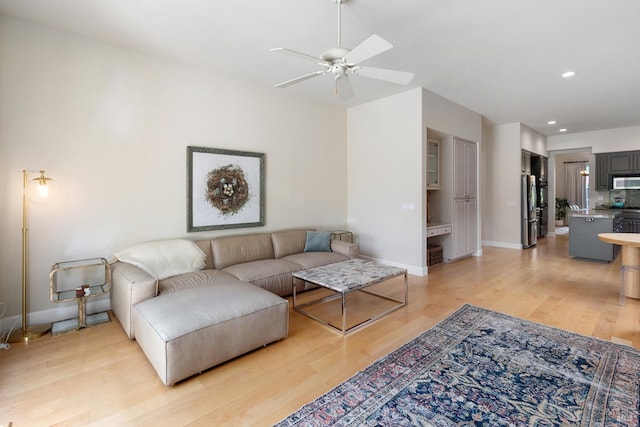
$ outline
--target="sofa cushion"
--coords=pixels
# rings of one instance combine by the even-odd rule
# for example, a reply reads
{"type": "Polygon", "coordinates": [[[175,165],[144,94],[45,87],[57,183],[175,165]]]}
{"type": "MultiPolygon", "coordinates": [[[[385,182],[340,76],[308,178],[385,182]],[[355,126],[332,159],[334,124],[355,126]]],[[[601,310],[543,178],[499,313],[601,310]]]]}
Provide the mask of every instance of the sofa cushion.
{"type": "Polygon", "coordinates": [[[229,283],[236,282],[240,282],[236,277],[226,272],[219,270],[202,270],[200,271],[188,273],[175,276],[159,281],[158,286],[160,294],[165,294],[182,290],[212,285],[223,282],[229,283]]]}
{"type": "Polygon", "coordinates": [[[303,253],[295,254],[282,258],[284,260],[295,263],[305,269],[312,268],[349,259],[347,256],[333,252],[307,252],[303,253]]]}
{"type": "Polygon", "coordinates": [[[331,252],[331,232],[314,232],[308,231],[306,235],[306,240],[304,248],[304,252],[331,252]]]}
{"type": "Polygon", "coordinates": [[[263,260],[240,264],[227,267],[223,271],[230,273],[239,279],[265,289],[280,296],[286,296],[292,293],[293,280],[292,273],[303,268],[299,265],[289,261],[278,259],[263,260]]]}
{"type": "Polygon", "coordinates": [[[274,251],[274,258],[282,258],[286,256],[298,253],[302,253],[304,250],[306,239],[307,231],[316,231],[313,229],[299,229],[295,230],[289,230],[274,232],[271,235],[274,251]]]}
{"type": "Polygon", "coordinates": [[[274,258],[273,246],[270,234],[251,234],[247,235],[215,238],[211,242],[214,267],[217,269],[223,269],[229,266],[255,261],[274,258]]]}
{"type": "Polygon", "coordinates": [[[260,279],[265,279],[285,273],[289,273],[303,269],[300,265],[289,261],[272,259],[270,260],[263,260],[233,265],[226,268],[223,271],[231,274],[241,281],[250,282],[260,279]]]}
{"type": "Polygon", "coordinates": [[[204,252],[206,256],[205,261],[205,265],[203,269],[214,269],[213,262],[213,257],[211,251],[211,239],[205,240],[195,240],[194,243],[204,252]]]}
{"type": "Polygon", "coordinates": [[[234,282],[228,283],[222,282],[199,288],[188,289],[142,302],[133,308],[133,321],[137,341],[164,384],[169,385],[252,350],[286,337],[288,333],[288,301],[250,284],[234,282]]]}
{"type": "Polygon", "coordinates": [[[156,279],[162,279],[173,276],[202,269],[205,265],[206,254],[192,241],[185,239],[174,239],[170,240],[157,241],[139,244],[119,252],[114,255],[117,260],[134,265],[146,272],[156,279]]]}

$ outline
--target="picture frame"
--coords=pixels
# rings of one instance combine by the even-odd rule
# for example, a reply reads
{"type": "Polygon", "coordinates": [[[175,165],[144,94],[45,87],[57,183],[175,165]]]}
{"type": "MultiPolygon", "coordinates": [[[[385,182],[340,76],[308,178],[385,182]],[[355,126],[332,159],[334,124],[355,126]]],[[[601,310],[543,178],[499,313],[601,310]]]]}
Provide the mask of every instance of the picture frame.
{"type": "Polygon", "coordinates": [[[187,151],[187,232],[195,232],[237,228],[265,226],[265,188],[264,153],[213,148],[188,146],[187,151]]]}

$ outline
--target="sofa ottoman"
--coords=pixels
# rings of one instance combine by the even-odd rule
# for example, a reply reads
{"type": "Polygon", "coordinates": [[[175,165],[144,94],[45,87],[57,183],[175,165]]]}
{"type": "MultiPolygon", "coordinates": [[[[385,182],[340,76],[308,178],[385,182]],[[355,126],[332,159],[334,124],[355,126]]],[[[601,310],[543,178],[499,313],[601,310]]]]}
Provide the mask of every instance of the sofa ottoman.
{"type": "Polygon", "coordinates": [[[235,281],[212,284],[208,286],[186,289],[146,300],[135,305],[132,311],[133,327],[136,339],[164,384],[171,385],[181,380],[262,346],[284,338],[288,335],[288,301],[268,291],[250,284],[235,281]]]}

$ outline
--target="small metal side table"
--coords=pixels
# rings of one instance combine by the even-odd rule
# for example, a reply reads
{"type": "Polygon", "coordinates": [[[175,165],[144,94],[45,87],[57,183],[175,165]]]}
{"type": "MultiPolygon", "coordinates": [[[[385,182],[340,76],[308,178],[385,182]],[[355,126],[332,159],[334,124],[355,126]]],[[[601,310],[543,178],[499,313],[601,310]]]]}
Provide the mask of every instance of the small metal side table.
{"type": "Polygon", "coordinates": [[[353,233],[349,231],[340,230],[336,230],[331,233],[331,239],[334,240],[343,240],[348,242],[353,243],[353,233]]]}
{"type": "Polygon", "coordinates": [[[77,300],[78,308],[78,317],[53,323],[52,334],[56,334],[87,327],[110,321],[107,311],[88,315],[86,313],[86,303],[87,299],[106,294],[111,290],[111,270],[106,258],[92,258],[88,259],[60,262],[53,265],[49,276],[50,288],[50,298],[52,302],[65,302],[77,300]],[[60,288],[60,282],[64,282],[63,288],[60,288]],[[72,288],[69,283],[75,283],[72,288]]]}

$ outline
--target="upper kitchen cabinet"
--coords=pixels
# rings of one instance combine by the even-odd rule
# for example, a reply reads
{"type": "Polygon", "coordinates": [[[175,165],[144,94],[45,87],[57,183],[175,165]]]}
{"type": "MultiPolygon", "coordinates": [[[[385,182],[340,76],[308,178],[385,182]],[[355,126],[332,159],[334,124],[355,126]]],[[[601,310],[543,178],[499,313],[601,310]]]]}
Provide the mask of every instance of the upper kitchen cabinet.
{"type": "Polygon", "coordinates": [[[595,186],[597,191],[608,190],[609,188],[608,158],[608,154],[596,154],[596,181],[595,186]]]}
{"type": "Polygon", "coordinates": [[[621,175],[640,174],[640,151],[629,151],[625,152],[600,153],[596,154],[596,190],[602,191],[607,190],[612,188],[612,177],[616,175],[621,175]]]}
{"type": "Polygon", "coordinates": [[[454,139],[454,156],[455,172],[453,177],[454,185],[454,198],[477,198],[477,144],[458,139],[454,139]]]}
{"type": "Polygon", "coordinates": [[[619,153],[609,153],[608,157],[609,173],[612,174],[624,174],[633,173],[634,165],[634,159],[633,152],[623,152],[619,153]]]}
{"type": "Polygon", "coordinates": [[[432,138],[429,138],[427,145],[427,190],[440,190],[440,141],[432,138]]]}
{"type": "Polygon", "coordinates": [[[635,153],[634,151],[634,173],[640,172],[640,152],[636,151],[635,153]]]}

